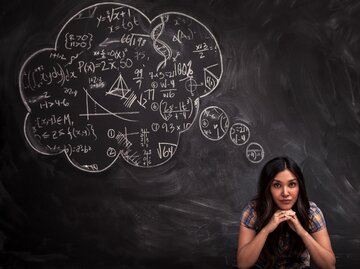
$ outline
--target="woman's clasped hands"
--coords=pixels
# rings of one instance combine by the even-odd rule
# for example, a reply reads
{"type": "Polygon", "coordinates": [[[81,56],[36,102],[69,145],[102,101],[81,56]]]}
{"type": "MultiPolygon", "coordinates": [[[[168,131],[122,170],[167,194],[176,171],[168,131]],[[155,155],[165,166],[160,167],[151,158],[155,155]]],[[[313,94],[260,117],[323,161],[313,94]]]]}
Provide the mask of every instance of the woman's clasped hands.
{"type": "Polygon", "coordinates": [[[273,232],[278,226],[278,225],[286,220],[292,230],[299,234],[300,232],[304,230],[301,224],[296,216],[296,212],[291,209],[289,210],[277,210],[273,215],[271,219],[267,225],[267,229],[269,233],[273,232]]]}

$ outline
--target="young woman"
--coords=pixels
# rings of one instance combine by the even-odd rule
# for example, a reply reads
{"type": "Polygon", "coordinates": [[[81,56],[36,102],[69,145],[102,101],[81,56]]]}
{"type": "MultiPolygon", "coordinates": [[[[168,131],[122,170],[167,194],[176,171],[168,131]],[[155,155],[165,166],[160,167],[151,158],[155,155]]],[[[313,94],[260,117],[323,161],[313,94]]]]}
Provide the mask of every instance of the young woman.
{"type": "Polygon", "coordinates": [[[258,195],[246,205],[242,213],[238,242],[237,261],[238,268],[310,268],[310,255],[313,262],[320,268],[335,268],[335,256],[332,249],[323,214],[316,204],[308,200],[302,171],[296,163],[287,157],[278,157],[267,162],[261,172],[258,187],[258,195]]]}

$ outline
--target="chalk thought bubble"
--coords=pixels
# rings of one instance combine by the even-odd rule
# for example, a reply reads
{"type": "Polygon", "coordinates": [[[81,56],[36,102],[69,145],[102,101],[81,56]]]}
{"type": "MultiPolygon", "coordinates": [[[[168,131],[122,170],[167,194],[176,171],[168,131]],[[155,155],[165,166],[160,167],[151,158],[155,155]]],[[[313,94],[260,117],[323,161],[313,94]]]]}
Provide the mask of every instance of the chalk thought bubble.
{"type": "Polygon", "coordinates": [[[19,75],[19,83],[21,95],[28,112],[25,119],[24,128],[25,137],[34,150],[42,154],[65,154],[70,162],[76,167],[84,171],[97,172],[107,169],[120,157],[133,166],[142,167],[153,167],[165,163],[174,155],[179,143],[180,135],[192,126],[198,113],[200,99],[213,92],[219,83],[223,70],[221,53],[218,44],[211,32],[202,23],[187,15],[174,12],[164,13],[150,20],[141,12],[133,7],[117,3],[103,3],[90,6],[80,11],[68,20],[58,34],[53,48],[46,48],[36,51],[24,62],[19,75]]]}

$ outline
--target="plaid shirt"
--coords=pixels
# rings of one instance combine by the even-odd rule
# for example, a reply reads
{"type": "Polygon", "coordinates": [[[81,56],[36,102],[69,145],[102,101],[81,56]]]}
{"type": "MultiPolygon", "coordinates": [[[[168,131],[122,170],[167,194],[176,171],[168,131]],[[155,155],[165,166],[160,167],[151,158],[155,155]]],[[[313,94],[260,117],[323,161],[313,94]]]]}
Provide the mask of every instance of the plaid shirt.
{"type": "MultiPolygon", "coordinates": [[[[308,232],[313,233],[318,231],[326,227],[325,220],[321,210],[317,206],[314,202],[310,202],[310,207],[308,212],[310,223],[308,232]]],[[[287,258],[284,254],[278,258],[274,268],[280,269],[281,268],[291,269],[294,268],[305,268],[310,266],[310,255],[306,249],[301,256],[301,264],[294,264],[290,265],[286,264],[287,258]]],[[[241,224],[248,228],[255,230],[256,212],[255,214],[255,202],[251,201],[245,207],[242,212],[241,220],[241,224]]],[[[289,235],[285,234],[280,237],[279,248],[280,253],[287,249],[287,243],[289,239],[289,235]]],[[[262,268],[266,266],[261,254],[255,266],[257,268],[262,268]]]]}

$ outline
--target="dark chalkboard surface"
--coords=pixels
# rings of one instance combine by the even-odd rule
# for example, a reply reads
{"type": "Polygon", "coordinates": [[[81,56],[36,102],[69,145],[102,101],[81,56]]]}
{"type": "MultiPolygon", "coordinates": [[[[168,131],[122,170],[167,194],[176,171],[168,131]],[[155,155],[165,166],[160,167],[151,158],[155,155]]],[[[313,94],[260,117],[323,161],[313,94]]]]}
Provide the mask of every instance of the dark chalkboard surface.
{"type": "Polygon", "coordinates": [[[310,198],[323,210],[337,259],[337,268],[357,268],[360,264],[360,113],[360,50],[360,11],[356,1],[204,1],[141,0],[108,2],[90,1],[30,1],[12,0],[1,4],[0,143],[0,267],[13,268],[235,268],[237,238],[241,209],[255,193],[258,174],[266,160],[278,155],[289,155],[303,167],[310,198]]]}

